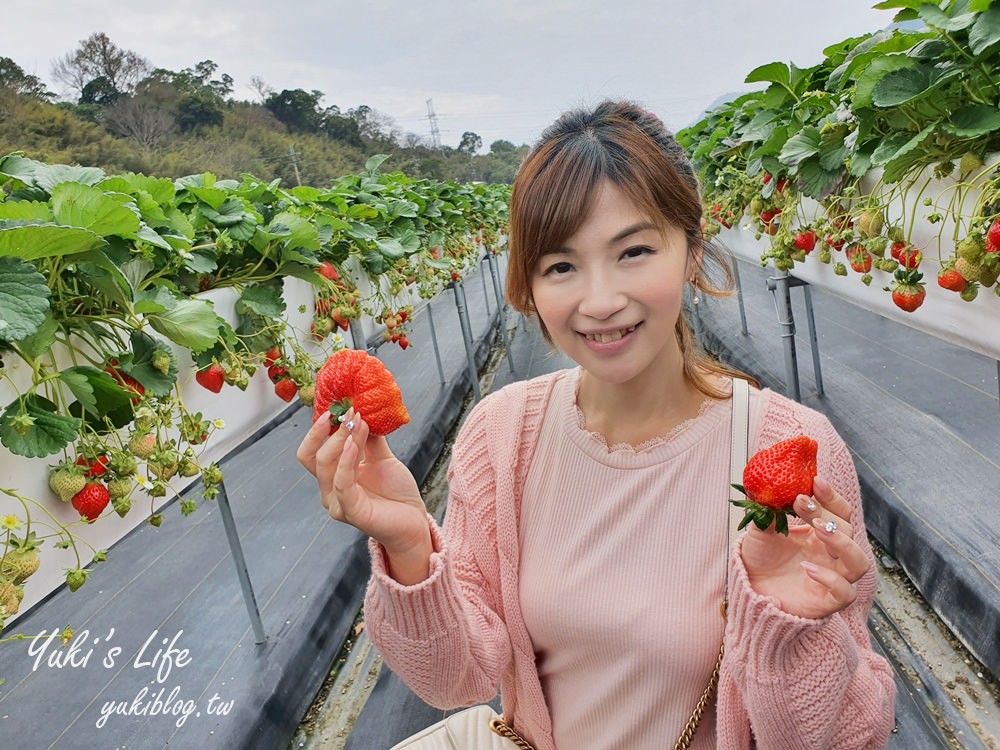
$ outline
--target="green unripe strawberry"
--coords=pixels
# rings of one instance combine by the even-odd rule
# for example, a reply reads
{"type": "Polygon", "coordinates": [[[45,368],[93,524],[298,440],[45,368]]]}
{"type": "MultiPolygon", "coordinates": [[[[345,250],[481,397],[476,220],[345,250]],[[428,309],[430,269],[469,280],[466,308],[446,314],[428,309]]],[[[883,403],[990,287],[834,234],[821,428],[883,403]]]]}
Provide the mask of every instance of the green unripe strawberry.
{"type": "Polygon", "coordinates": [[[864,274],[861,278],[862,283],[867,286],[870,286],[872,282],[872,276],[869,274],[864,274]]]}
{"type": "Polygon", "coordinates": [[[21,584],[37,571],[40,566],[40,562],[37,551],[39,546],[34,532],[30,532],[24,539],[11,534],[10,543],[10,549],[0,560],[0,575],[16,584],[21,584]]]}
{"type": "Polygon", "coordinates": [[[955,264],[955,269],[962,277],[971,282],[980,282],[982,275],[983,267],[980,262],[971,261],[963,257],[959,257],[955,264]]]}
{"type": "Polygon", "coordinates": [[[66,572],[66,579],[67,585],[71,592],[75,592],[85,584],[89,574],[88,570],[78,568],[69,570],[66,572]]]}
{"type": "Polygon", "coordinates": [[[110,452],[109,468],[113,473],[119,476],[124,477],[133,476],[136,472],[138,466],[135,455],[118,450],[110,452]]]}
{"type": "Polygon", "coordinates": [[[979,155],[971,151],[965,153],[961,158],[959,162],[959,175],[960,179],[964,180],[971,175],[979,171],[983,166],[983,161],[979,155]]]}
{"type": "Polygon", "coordinates": [[[877,209],[870,209],[861,213],[858,219],[857,226],[859,233],[866,238],[872,238],[880,235],[884,225],[884,217],[881,211],[877,209]]]}
{"type": "Polygon", "coordinates": [[[749,213],[752,218],[757,218],[763,209],[763,200],[759,197],[754,197],[751,201],[749,205],[749,213]]]}
{"type": "Polygon", "coordinates": [[[971,302],[978,296],[979,286],[977,283],[969,283],[960,293],[960,298],[967,302],[971,302]]]}
{"type": "Polygon", "coordinates": [[[901,227],[897,226],[891,226],[887,233],[888,238],[894,243],[905,242],[905,236],[901,227]]]}
{"type": "Polygon", "coordinates": [[[981,265],[981,269],[979,281],[982,286],[987,287],[992,287],[997,281],[1000,274],[1000,267],[996,264],[988,264],[984,262],[981,265]]]}
{"type": "Polygon", "coordinates": [[[213,463],[206,467],[202,471],[202,479],[206,485],[217,485],[222,483],[223,479],[223,473],[217,464],[213,463]]]}
{"type": "Polygon", "coordinates": [[[131,499],[127,497],[121,497],[112,500],[112,506],[114,510],[120,517],[124,518],[131,509],[131,499]]]}
{"type": "Polygon", "coordinates": [[[129,441],[129,448],[135,456],[143,460],[147,459],[155,452],[157,447],[156,438],[152,433],[138,433],[129,441]]]}
{"type": "Polygon", "coordinates": [[[52,471],[49,476],[49,487],[64,502],[70,502],[73,496],[86,485],[86,478],[80,468],[65,466],[52,471]]]}
{"type": "Polygon", "coordinates": [[[150,516],[148,520],[151,525],[155,527],[159,527],[162,524],[163,518],[162,514],[157,513],[150,516]]]}
{"type": "Polygon", "coordinates": [[[109,495],[113,501],[129,495],[133,488],[133,483],[131,479],[123,477],[113,479],[107,483],[109,495]]]}
{"type": "Polygon", "coordinates": [[[299,389],[298,393],[299,397],[303,404],[310,408],[313,404],[315,395],[315,386],[308,384],[299,389]]]}
{"type": "Polygon", "coordinates": [[[834,273],[839,276],[847,276],[848,274],[845,264],[839,262],[834,265],[834,273]]]}
{"type": "Polygon", "coordinates": [[[200,467],[197,461],[189,457],[185,457],[180,461],[179,474],[183,477],[192,477],[197,475],[200,471],[200,467]]]}
{"type": "Polygon", "coordinates": [[[969,235],[958,243],[956,247],[956,252],[959,257],[968,261],[975,262],[979,260],[985,252],[986,248],[986,244],[981,235],[969,235]]]}
{"type": "Polygon", "coordinates": [[[832,261],[832,255],[829,249],[824,249],[819,252],[817,258],[821,263],[828,264],[832,261]]]}

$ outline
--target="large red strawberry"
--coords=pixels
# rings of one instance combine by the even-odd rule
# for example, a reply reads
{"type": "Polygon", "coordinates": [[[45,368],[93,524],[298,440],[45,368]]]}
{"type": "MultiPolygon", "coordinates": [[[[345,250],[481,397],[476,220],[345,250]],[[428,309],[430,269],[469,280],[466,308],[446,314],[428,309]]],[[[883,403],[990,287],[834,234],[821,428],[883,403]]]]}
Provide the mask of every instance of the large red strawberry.
{"type": "Polygon", "coordinates": [[[331,423],[331,432],[340,427],[337,418],[353,406],[366,422],[374,435],[386,435],[411,421],[403,401],[401,392],[392,375],[380,360],[362,350],[343,349],[334,353],[320,369],[316,376],[313,422],[328,410],[335,416],[331,423]]]}
{"type": "Polygon", "coordinates": [[[892,301],[901,309],[907,312],[913,312],[923,304],[926,294],[925,285],[922,281],[922,274],[915,270],[905,270],[901,268],[894,273],[896,282],[891,291],[892,301]]]}
{"type": "Polygon", "coordinates": [[[84,488],[74,495],[71,502],[73,506],[88,523],[93,523],[102,513],[110,501],[110,494],[105,485],[99,482],[89,482],[84,488]]]}
{"type": "Polygon", "coordinates": [[[795,234],[794,243],[798,249],[808,254],[815,248],[817,237],[816,233],[811,229],[795,234]]]}
{"type": "Polygon", "coordinates": [[[953,267],[943,268],[938,272],[937,281],[939,286],[952,291],[961,292],[966,288],[968,281],[953,267]]]}
{"type": "Polygon", "coordinates": [[[221,366],[217,363],[213,363],[208,367],[197,371],[195,378],[198,383],[207,389],[218,394],[221,390],[225,381],[225,372],[221,366]]]}
{"type": "Polygon", "coordinates": [[[752,521],[759,529],[766,530],[774,523],[776,533],[788,534],[787,514],[796,515],[791,507],[799,494],[812,495],[817,468],[817,442],[807,436],[799,435],[757,452],[749,460],[743,472],[743,485],[732,486],[747,496],[748,500],[730,500],[735,505],[745,508],[746,512],[739,526],[741,530],[752,521]]]}

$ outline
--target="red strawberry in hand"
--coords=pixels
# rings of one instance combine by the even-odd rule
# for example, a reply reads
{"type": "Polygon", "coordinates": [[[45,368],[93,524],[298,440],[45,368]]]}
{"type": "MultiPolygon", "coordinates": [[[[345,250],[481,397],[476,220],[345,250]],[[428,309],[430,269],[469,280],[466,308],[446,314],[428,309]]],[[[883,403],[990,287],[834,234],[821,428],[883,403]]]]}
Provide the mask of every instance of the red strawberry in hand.
{"type": "Polygon", "coordinates": [[[743,472],[743,485],[732,486],[747,496],[748,500],[730,500],[733,504],[746,509],[745,515],[738,528],[742,529],[752,521],[759,529],[766,530],[773,524],[777,533],[788,534],[787,515],[796,515],[791,507],[800,493],[811,497],[817,469],[817,442],[807,436],[801,435],[780,442],[758,452],[750,458],[743,472]]]}
{"type": "Polygon", "coordinates": [[[223,387],[225,375],[223,368],[217,363],[212,363],[209,367],[198,371],[195,376],[197,382],[207,389],[215,393],[219,393],[223,387]]]}
{"type": "Polygon", "coordinates": [[[110,494],[105,485],[99,482],[90,482],[74,495],[71,501],[72,505],[88,523],[93,523],[102,513],[110,501],[110,494]]]}
{"type": "Polygon", "coordinates": [[[331,433],[339,427],[337,418],[353,406],[367,423],[372,435],[386,435],[411,421],[403,401],[401,392],[392,375],[381,361],[362,350],[344,349],[333,353],[316,375],[313,422],[328,410],[335,416],[331,423],[331,433]]]}

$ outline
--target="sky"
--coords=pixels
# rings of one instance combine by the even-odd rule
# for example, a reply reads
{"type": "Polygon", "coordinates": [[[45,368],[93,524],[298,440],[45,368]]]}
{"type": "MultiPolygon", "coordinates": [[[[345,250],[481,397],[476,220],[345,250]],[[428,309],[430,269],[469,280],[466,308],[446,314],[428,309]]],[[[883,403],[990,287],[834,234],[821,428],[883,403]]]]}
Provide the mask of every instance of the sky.
{"type": "Polygon", "coordinates": [[[874,0],[690,0],[683,2],[640,0],[356,0],[213,0],[171,0],[163,3],[116,0],[32,0],[6,12],[7,30],[0,42],[0,52],[58,92],[51,65],[94,32],[105,32],[117,46],[139,53],[154,66],[178,71],[209,59],[234,78],[234,98],[254,100],[251,77],[260,77],[272,88],[323,91],[322,106],[337,105],[342,111],[365,104],[389,116],[403,133],[431,136],[428,99],[433,107],[442,145],[457,146],[466,130],[481,136],[485,152],[496,139],[529,144],[563,111],[609,97],[634,99],[676,130],[693,123],[719,96],[759,88],[742,82],[751,69],[774,60],[806,67],[820,62],[826,46],[882,28],[892,22],[893,11],[873,10],[874,0]]]}

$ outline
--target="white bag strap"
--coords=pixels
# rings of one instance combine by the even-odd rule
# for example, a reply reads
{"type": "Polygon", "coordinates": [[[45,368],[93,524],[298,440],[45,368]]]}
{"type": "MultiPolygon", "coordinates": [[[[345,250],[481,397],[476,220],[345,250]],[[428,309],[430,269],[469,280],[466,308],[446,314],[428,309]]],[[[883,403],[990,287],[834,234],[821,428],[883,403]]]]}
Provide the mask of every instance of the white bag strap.
{"type": "MultiPolygon", "coordinates": [[[[749,384],[746,379],[733,377],[732,406],[732,423],[730,484],[742,484],[742,474],[748,460],[749,444],[749,384]]],[[[731,546],[738,532],[737,528],[743,516],[743,510],[737,506],[730,504],[730,518],[729,541],[731,546]]]]}

